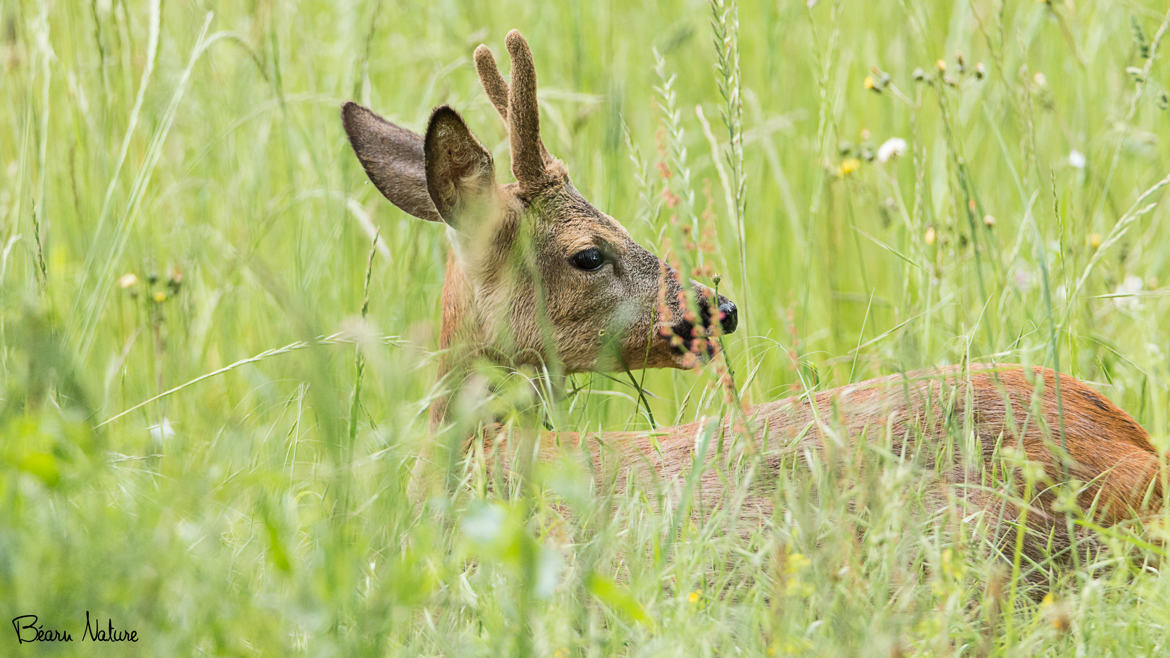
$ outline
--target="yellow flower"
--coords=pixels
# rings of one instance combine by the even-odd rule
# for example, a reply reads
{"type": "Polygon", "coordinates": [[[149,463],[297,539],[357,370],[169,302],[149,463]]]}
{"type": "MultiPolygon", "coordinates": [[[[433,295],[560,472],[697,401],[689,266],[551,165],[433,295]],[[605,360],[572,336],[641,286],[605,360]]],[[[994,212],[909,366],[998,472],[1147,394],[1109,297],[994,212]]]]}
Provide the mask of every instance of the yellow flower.
{"type": "Polygon", "coordinates": [[[698,602],[702,593],[702,589],[697,590],[693,591],[688,595],[688,601],[693,604],[698,602]]]}
{"type": "Polygon", "coordinates": [[[864,80],[864,85],[867,90],[877,91],[875,82],[872,76],[866,76],[864,80]]]}
{"type": "Polygon", "coordinates": [[[791,576],[799,573],[812,564],[811,561],[800,552],[788,554],[785,566],[786,573],[791,576]]]}
{"type": "Polygon", "coordinates": [[[946,62],[942,59],[938,59],[936,62],[936,66],[939,72],[945,72],[947,68],[946,62]]]}
{"type": "Polygon", "coordinates": [[[924,238],[925,243],[929,246],[935,244],[936,240],[936,233],[934,227],[928,227],[925,233],[924,238]]]}
{"type": "Polygon", "coordinates": [[[167,299],[167,295],[165,291],[160,290],[153,293],[153,298],[154,302],[159,303],[163,303],[167,299]]]}
{"type": "Polygon", "coordinates": [[[1050,592],[1043,597],[1040,604],[1042,608],[1048,607],[1054,604],[1055,600],[1054,595],[1050,592]]]}
{"type": "Polygon", "coordinates": [[[1091,233],[1087,238],[1086,242],[1089,247],[1093,249],[1096,249],[1100,247],[1102,243],[1102,236],[1098,233],[1091,233]]]}
{"type": "Polygon", "coordinates": [[[838,173],[841,178],[845,177],[857,170],[860,166],[860,161],[856,158],[851,157],[842,161],[838,169],[838,173]]]}
{"type": "Polygon", "coordinates": [[[943,550],[941,557],[942,572],[955,581],[962,580],[964,571],[962,562],[955,554],[952,549],[948,548],[943,550]]]}

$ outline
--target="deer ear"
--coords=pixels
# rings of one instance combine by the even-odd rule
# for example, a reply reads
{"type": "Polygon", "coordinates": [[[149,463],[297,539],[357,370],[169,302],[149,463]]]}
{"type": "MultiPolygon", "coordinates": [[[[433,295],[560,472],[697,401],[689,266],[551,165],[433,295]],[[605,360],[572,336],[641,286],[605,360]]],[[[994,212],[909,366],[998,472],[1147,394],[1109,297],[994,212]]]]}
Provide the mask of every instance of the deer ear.
{"type": "Polygon", "coordinates": [[[370,110],[353,102],[347,102],[342,107],[342,122],[351,145],[368,176],[381,193],[397,207],[418,218],[430,221],[443,221],[430,196],[427,187],[424,157],[424,141],[421,136],[387,121],[370,110]]]}
{"type": "Polygon", "coordinates": [[[448,106],[441,106],[432,113],[424,140],[424,152],[426,183],[433,204],[446,223],[458,229],[460,221],[465,221],[469,210],[474,212],[489,199],[495,186],[494,165],[491,155],[474,137],[458,113],[448,106]]]}

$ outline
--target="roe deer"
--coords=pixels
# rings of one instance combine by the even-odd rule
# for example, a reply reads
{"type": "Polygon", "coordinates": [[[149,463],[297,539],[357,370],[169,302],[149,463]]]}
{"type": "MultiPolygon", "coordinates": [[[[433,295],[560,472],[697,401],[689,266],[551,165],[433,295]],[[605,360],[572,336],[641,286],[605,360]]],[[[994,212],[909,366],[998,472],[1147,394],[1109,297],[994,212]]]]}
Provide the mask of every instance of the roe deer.
{"type": "MultiPolygon", "coordinates": [[[[530,50],[518,31],[505,38],[512,65],[510,82],[504,80],[489,49],[481,44],[473,56],[485,92],[507,125],[515,183],[497,185],[492,158],[453,109],[443,105],[432,112],[424,137],[395,125],[351,101],[342,107],[343,128],[372,183],[396,206],[415,217],[446,224],[452,245],[442,296],[440,376],[453,383],[456,396],[476,357],[511,366],[559,363],[566,373],[619,368],[691,367],[695,357],[711,357],[717,344],[706,337],[736,329],[736,305],[702,285],[681,283],[677,272],[635,242],[617,221],[593,207],[575,189],[563,164],[548,153],[540,138],[535,71],[530,50]],[[694,290],[696,314],[686,298],[687,288],[694,290]]],[[[1024,552],[1032,559],[1070,553],[1068,512],[1057,510],[1055,488],[1074,485],[1081,512],[1103,526],[1158,509],[1162,503],[1161,460],[1144,429],[1129,415],[1080,381],[1044,368],[973,364],[880,378],[808,396],[799,396],[747,408],[743,417],[709,420],[648,432],[613,432],[600,437],[543,434],[537,448],[543,459],[571,445],[586,446],[597,472],[627,471],[640,479],[674,481],[699,468],[697,494],[706,502],[721,500],[725,486],[710,465],[756,449],[774,472],[780,455],[809,446],[824,451],[879,431],[887,436],[895,455],[919,452],[932,469],[932,492],[986,514],[998,545],[1014,540],[1019,520],[1024,519],[1024,552]],[[1036,491],[1019,484],[988,488],[984,473],[997,462],[1001,446],[1011,446],[1044,471],[1036,491]],[[695,451],[701,435],[747,435],[723,455],[695,451]],[[972,448],[965,462],[953,444],[956,433],[972,448]]],[[[766,482],[756,487],[744,510],[753,517],[770,515],[772,502],[766,482]]],[[[432,406],[432,426],[439,427],[447,417],[450,395],[432,406]]]]}

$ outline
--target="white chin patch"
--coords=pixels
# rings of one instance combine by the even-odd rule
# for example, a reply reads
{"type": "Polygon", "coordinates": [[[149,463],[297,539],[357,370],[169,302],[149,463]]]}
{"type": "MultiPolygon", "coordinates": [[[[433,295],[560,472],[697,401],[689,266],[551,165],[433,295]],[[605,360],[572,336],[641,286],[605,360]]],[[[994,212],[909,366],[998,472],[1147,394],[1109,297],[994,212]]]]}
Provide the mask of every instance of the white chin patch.
{"type": "Polygon", "coordinates": [[[610,323],[611,331],[619,335],[623,334],[631,327],[637,324],[638,316],[640,312],[639,305],[636,300],[627,297],[620,301],[615,309],[613,317],[610,323]]]}

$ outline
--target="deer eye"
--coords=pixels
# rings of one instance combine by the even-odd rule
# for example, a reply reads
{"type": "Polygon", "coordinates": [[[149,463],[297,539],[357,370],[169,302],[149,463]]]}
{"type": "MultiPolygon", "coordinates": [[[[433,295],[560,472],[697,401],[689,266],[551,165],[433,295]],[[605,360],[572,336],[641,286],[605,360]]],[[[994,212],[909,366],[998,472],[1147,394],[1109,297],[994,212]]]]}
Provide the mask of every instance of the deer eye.
{"type": "Polygon", "coordinates": [[[578,269],[585,271],[595,271],[601,268],[604,263],[604,258],[601,252],[598,248],[588,248],[573,255],[570,259],[571,264],[578,269]]]}

